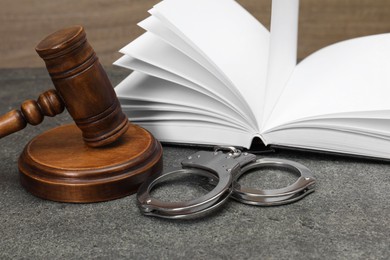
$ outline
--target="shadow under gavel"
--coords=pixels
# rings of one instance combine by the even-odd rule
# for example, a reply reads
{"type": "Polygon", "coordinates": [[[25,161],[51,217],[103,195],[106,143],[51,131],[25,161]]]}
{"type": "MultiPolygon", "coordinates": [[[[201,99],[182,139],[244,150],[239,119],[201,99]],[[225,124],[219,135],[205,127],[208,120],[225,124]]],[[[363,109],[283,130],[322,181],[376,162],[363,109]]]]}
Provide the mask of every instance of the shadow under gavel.
{"type": "Polygon", "coordinates": [[[88,42],[83,27],[75,26],[58,31],[42,40],[35,49],[44,61],[56,89],[48,90],[40,95],[37,101],[27,100],[21,104],[21,110],[13,110],[0,117],[0,138],[25,128],[27,124],[35,125],[40,124],[45,116],[52,117],[63,112],[65,106],[81,131],[86,144],[92,147],[104,146],[113,142],[126,132],[129,124],[127,118],[122,111],[118,100],[111,84],[94,51],[88,42]]]}
{"type": "Polygon", "coordinates": [[[82,26],[75,26],[54,32],[39,43],[36,50],[43,59],[56,90],[52,89],[41,94],[37,101],[29,100],[23,102],[20,110],[13,110],[0,117],[0,138],[24,128],[27,124],[36,125],[43,121],[44,116],[54,116],[60,113],[66,108],[76,124],[64,125],[47,131],[35,137],[27,144],[19,158],[18,164],[21,185],[28,191],[41,198],[64,202],[80,203],[104,201],[119,198],[136,192],[140,184],[150,175],[159,173],[162,168],[162,146],[147,130],[134,124],[130,124],[126,116],[122,111],[114,90],[94,51],[86,39],[86,34],[82,26]]]}

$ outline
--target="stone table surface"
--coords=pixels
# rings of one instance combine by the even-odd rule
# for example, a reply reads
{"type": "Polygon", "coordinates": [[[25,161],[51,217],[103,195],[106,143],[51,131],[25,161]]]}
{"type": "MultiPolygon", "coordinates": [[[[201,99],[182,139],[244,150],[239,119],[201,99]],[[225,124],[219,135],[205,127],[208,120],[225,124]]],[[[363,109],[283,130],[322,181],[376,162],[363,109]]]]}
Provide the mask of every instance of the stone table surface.
{"type": "MultiPolygon", "coordinates": [[[[294,160],[305,165],[312,170],[317,180],[316,191],[298,202],[284,206],[270,207],[249,206],[230,200],[224,208],[212,215],[198,220],[184,221],[172,221],[142,216],[136,205],[135,195],[107,202],[88,204],[71,204],[46,201],[30,195],[20,186],[17,165],[18,157],[27,142],[36,135],[55,126],[71,122],[69,115],[65,113],[54,118],[46,118],[41,125],[34,127],[29,126],[24,130],[0,140],[0,259],[22,258],[31,259],[81,259],[90,258],[115,259],[272,259],[390,259],[390,166],[389,162],[293,151],[279,151],[269,156],[294,160]]],[[[40,92],[53,87],[45,69],[2,69],[0,73],[0,112],[4,113],[13,108],[17,108],[23,100],[37,97],[40,92]]],[[[295,177],[278,171],[261,174],[253,173],[242,178],[241,182],[264,188],[279,188],[293,182],[295,177]]],[[[155,190],[155,196],[171,200],[195,196],[203,192],[197,186],[179,182],[155,190]]],[[[164,145],[164,167],[177,166],[182,158],[200,148],[164,145]]],[[[114,85],[127,75],[127,71],[111,67],[106,69],[114,85]]]]}

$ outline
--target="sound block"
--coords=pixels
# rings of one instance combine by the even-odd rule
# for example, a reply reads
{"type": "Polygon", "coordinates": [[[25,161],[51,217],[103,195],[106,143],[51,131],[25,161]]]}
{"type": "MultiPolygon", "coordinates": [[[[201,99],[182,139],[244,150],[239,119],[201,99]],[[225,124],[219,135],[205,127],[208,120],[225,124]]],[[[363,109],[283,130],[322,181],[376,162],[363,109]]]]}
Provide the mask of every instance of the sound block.
{"type": "Polygon", "coordinates": [[[146,130],[136,125],[131,124],[125,134],[117,141],[107,146],[96,148],[91,148],[84,143],[80,130],[73,124],[58,127],[45,132],[31,140],[26,146],[19,159],[20,180],[23,187],[29,192],[36,196],[53,201],[79,203],[97,202],[111,200],[135,193],[142,182],[151,174],[159,173],[162,169],[162,148],[159,142],[146,130]]]}

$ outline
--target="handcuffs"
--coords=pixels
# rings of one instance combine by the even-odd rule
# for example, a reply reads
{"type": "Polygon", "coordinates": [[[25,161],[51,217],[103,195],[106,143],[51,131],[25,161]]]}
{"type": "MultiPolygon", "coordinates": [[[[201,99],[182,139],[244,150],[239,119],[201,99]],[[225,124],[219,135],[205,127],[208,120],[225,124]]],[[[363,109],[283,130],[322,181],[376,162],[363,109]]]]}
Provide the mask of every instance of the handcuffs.
{"type": "Polygon", "coordinates": [[[182,168],[170,172],[153,175],[144,182],[140,187],[137,194],[137,200],[139,208],[144,215],[152,216],[170,219],[190,219],[204,216],[218,209],[226,203],[229,197],[243,203],[253,205],[266,206],[281,205],[297,201],[307,195],[314,191],[315,183],[315,179],[308,168],[298,163],[289,160],[268,158],[256,159],[255,155],[250,153],[244,152],[234,147],[223,147],[219,146],[213,151],[200,151],[189,156],[181,162],[182,168]],[[194,174],[207,177],[209,179],[209,183],[213,185],[213,189],[203,196],[188,201],[176,202],[167,202],[151,197],[150,193],[155,185],[162,182],[172,176],[179,174],[194,174]],[[269,190],[260,190],[242,187],[238,182],[239,177],[251,170],[266,167],[273,167],[285,169],[298,173],[300,176],[296,182],[285,188],[269,190]]]}

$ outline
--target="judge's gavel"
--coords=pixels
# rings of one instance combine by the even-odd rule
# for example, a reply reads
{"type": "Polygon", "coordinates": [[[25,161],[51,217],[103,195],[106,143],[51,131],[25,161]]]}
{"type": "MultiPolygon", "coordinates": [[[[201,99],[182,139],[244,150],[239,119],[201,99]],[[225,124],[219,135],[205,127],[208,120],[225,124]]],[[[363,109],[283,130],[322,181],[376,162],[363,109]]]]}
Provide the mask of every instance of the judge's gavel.
{"type": "Polygon", "coordinates": [[[162,169],[162,146],[150,132],[135,124],[130,124],[122,110],[113,88],[94,51],[87,41],[84,29],[79,25],[54,32],[39,43],[36,50],[43,59],[56,90],[49,90],[40,95],[37,101],[28,100],[23,103],[20,111],[14,110],[0,117],[0,138],[22,129],[29,123],[33,125],[41,123],[44,116],[52,116],[61,113],[66,107],[78,127],[73,124],[63,125],[43,132],[28,142],[18,160],[18,167],[22,186],[31,193],[39,197],[55,201],[78,203],[104,201],[119,198],[136,192],[140,184],[150,175],[159,173],[162,169]]]}
{"type": "Polygon", "coordinates": [[[27,124],[36,125],[43,121],[44,116],[52,117],[62,112],[66,108],[78,127],[82,132],[83,139],[88,146],[95,147],[103,146],[112,143],[125,133],[129,126],[128,120],[122,111],[118,100],[111,84],[94,51],[88,42],[83,27],[79,26],[74,26],[56,32],[48,36],[37,45],[36,51],[45,62],[46,66],[56,90],[52,89],[41,94],[37,101],[27,100],[22,104],[20,110],[13,110],[0,117],[0,138],[25,128],[27,124]]]}

